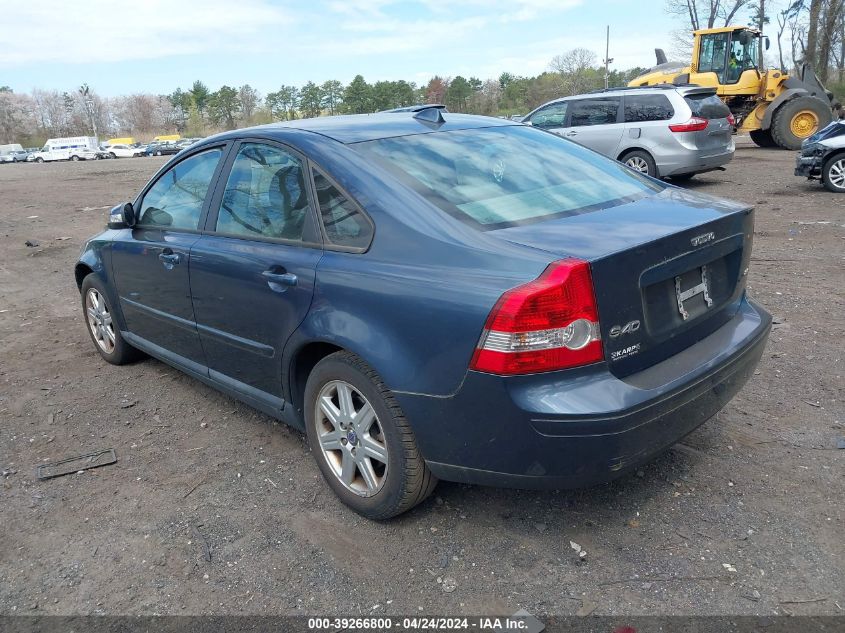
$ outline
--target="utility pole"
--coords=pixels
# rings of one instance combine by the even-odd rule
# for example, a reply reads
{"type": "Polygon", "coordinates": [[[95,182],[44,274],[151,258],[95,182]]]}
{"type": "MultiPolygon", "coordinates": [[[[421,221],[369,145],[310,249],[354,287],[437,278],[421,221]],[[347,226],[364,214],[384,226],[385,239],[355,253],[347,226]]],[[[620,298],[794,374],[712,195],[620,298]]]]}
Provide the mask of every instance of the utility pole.
{"type": "Polygon", "coordinates": [[[606,36],[606,54],[604,59],[605,69],[605,89],[609,89],[609,65],[613,62],[613,58],[609,58],[609,25],[607,25],[606,36]]]}

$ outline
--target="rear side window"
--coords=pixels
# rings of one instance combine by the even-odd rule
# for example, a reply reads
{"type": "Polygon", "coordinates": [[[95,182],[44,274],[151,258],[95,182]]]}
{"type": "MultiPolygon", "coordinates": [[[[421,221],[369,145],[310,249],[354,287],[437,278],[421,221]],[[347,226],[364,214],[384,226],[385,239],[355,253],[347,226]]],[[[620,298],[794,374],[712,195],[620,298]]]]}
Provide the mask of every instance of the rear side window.
{"type": "Polygon", "coordinates": [[[576,127],[600,125],[616,123],[621,99],[617,97],[611,98],[597,98],[583,99],[570,102],[570,127],[576,127]]]}
{"type": "Polygon", "coordinates": [[[327,241],[332,245],[349,248],[364,249],[368,247],[373,234],[373,228],[368,219],[353,202],[334,186],[323,174],[315,170],[313,174],[320,210],[321,220],[327,241]]]}
{"type": "Polygon", "coordinates": [[[691,94],[684,97],[691,110],[694,117],[699,117],[705,119],[716,119],[727,118],[730,113],[729,109],[719,97],[714,94],[691,94]]]}
{"type": "Polygon", "coordinates": [[[257,143],[244,143],[239,150],[228,179],[218,215],[216,227],[217,232],[234,235],[293,240],[301,240],[309,206],[309,202],[301,163],[298,158],[278,147],[257,143]]]}
{"type": "Polygon", "coordinates": [[[625,122],[633,122],[662,121],[671,119],[674,114],[674,111],[668,98],[662,94],[651,94],[649,95],[626,95],[624,99],[625,106],[624,108],[625,122]]]}

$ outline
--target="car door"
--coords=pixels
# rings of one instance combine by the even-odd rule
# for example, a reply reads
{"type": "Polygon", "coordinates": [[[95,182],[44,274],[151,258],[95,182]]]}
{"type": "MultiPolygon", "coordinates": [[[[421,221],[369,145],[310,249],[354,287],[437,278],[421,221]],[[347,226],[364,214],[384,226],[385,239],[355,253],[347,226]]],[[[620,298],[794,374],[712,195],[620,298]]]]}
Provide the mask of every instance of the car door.
{"type": "Polygon", "coordinates": [[[564,126],[569,102],[564,101],[552,103],[538,110],[524,120],[525,123],[529,123],[534,127],[556,133],[560,133],[564,126]]]}
{"type": "Polygon", "coordinates": [[[624,127],[624,123],[620,115],[621,97],[607,97],[593,96],[569,101],[566,125],[560,132],[562,136],[612,158],[616,158],[616,152],[621,140],[624,127]]]}
{"type": "Polygon", "coordinates": [[[211,188],[222,166],[225,145],[199,151],[186,157],[159,175],[144,191],[135,204],[137,223],[133,228],[122,231],[115,239],[112,246],[113,274],[131,343],[134,336],[140,338],[142,343],[152,344],[167,354],[177,356],[177,360],[204,372],[205,360],[196,326],[190,291],[190,248],[200,237],[199,226],[205,212],[211,188]]]}
{"type": "Polygon", "coordinates": [[[191,246],[191,289],[200,338],[205,351],[211,377],[224,382],[238,391],[278,406],[282,397],[282,351],[289,336],[306,316],[313,297],[316,267],[322,251],[305,159],[285,146],[262,140],[244,140],[234,148],[207,220],[205,234],[191,246]]]}

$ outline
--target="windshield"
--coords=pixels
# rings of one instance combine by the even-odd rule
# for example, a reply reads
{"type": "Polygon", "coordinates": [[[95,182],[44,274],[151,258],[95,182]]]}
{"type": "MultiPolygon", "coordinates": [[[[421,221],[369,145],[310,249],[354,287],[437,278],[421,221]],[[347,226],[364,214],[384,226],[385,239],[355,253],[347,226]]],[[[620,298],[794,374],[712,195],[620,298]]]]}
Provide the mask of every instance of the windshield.
{"type": "Polygon", "coordinates": [[[555,135],[525,126],[511,126],[419,134],[358,143],[352,146],[375,160],[405,183],[447,213],[485,230],[499,228],[592,211],[628,202],[663,189],[661,185],[611,160],[555,135]]]}

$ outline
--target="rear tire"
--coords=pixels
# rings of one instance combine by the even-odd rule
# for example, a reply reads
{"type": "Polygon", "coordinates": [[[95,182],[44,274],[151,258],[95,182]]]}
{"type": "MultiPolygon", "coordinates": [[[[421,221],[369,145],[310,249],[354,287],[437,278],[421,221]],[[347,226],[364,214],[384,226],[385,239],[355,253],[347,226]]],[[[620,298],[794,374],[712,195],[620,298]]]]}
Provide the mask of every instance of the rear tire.
{"type": "Polygon", "coordinates": [[[413,432],[395,398],[376,372],[355,354],[343,351],[328,355],[314,367],[307,380],[304,397],[306,431],[310,448],[327,483],[342,502],[361,515],[374,520],[385,520],[405,512],[423,501],[436,486],[437,480],[429,470],[418,449],[413,432]]]}
{"type": "Polygon", "coordinates": [[[619,159],[622,163],[638,172],[657,178],[657,170],[655,162],[649,153],[641,150],[634,150],[625,154],[619,159]]]}
{"type": "Polygon", "coordinates": [[[106,362],[116,365],[121,365],[129,363],[143,357],[143,353],[128,344],[122,337],[118,326],[114,319],[114,313],[103,283],[97,278],[95,274],[91,273],[84,278],[81,288],[83,314],[88,332],[97,351],[106,362]]]}
{"type": "Polygon", "coordinates": [[[832,113],[828,104],[815,97],[802,96],[793,99],[782,105],[775,111],[770,129],[773,138],[777,145],[785,149],[794,150],[800,149],[803,140],[830,123],[832,119],[832,113]]]}
{"type": "Polygon", "coordinates": [[[839,154],[827,160],[823,166],[821,172],[823,185],[830,191],[836,193],[845,193],[845,154],[839,154]]]}
{"type": "Polygon", "coordinates": [[[752,141],[758,146],[762,148],[774,148],[778,146],[772,137],[771,130],[752,130],[749,134],[752,141]]]}
{"type": "Polygon", "coordinates": [[[79,156],[73,155],[70,159],[71,161],[76,162],[80,160],[79,156]]]}

